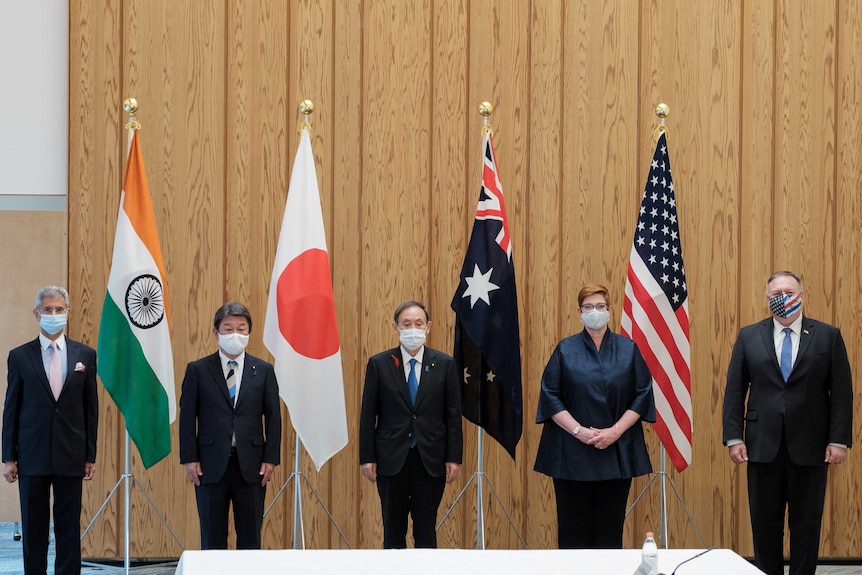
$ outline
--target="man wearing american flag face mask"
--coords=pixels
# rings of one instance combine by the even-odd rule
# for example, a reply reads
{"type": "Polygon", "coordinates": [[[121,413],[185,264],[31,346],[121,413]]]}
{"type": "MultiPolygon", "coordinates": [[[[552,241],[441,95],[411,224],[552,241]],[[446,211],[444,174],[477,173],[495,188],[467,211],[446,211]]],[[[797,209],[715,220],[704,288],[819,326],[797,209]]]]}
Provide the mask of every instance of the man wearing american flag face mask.
{"type": "Polygon", "coordinates": [[[844,463],[852,440],[852,411],[853,397],[850,367],[844,341],[838,328],[803,316],[803,287],[801,279],[791,271],[780,271],[771,276],[766,285],[766,298],[772,317],[741,329],[734,346],[728,370],[723,412],[723,441],[734,464],[747,463],[749,501],[756,565],[768,575],[784,575],[783,543],[785,511],[789,510],[788,522],[790,533],[790,575],[814,575],[817,563],[828,466],[844,463]]]}

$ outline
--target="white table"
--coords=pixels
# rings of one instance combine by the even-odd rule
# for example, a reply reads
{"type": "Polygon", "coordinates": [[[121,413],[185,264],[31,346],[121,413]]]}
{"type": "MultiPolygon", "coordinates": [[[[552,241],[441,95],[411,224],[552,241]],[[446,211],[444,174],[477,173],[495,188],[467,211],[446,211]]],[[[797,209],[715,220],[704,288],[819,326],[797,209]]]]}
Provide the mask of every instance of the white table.
{"type": "MultiPolygon", "coordinates": [[[[632,575],[640,563],[641,553],[639,549],[612,550],[513,550],[409,549],[405,550],[334,550],[184,551],[175,572],[179,575],[257,574],[322,575],[346,574],[355,575],[455,575],[459,574],[482,575],[632,575]]],[[[730,549],[715,549],[678,568],[677,575],[755,575],[763,573],[730,549]]],[[[669,575],[679,563],[703,552],[689,549],[659,549],[659,571],[669,575]]]]}

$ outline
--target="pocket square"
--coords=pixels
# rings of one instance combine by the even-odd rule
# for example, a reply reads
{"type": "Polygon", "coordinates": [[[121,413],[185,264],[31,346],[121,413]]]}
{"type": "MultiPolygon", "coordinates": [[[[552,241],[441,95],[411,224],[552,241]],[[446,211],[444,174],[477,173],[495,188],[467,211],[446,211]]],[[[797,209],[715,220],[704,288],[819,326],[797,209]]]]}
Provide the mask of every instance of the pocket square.
{"type": "Polygon", "coordinates": [[[85,365],[81,362],[77,362],[74,369],[74,372],[84,372],[86,368],[85,369],[85,365]]]}

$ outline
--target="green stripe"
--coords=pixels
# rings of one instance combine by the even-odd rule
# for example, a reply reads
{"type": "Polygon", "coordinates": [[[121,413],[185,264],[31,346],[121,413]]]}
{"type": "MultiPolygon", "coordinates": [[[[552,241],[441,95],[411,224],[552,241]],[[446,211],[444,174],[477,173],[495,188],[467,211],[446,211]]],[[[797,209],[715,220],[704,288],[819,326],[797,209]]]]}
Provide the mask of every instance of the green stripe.
{"type": "Polygon", "coordinates": [[[119,309],[111,296],[107,292],[102,312],[98,342],[98,373],[104,386],[124,416],[128,433],[136,445],[145,468],[150,467],[168,455],[171,449],[168,399],[164,388],[146,359],[139,341],[133,334],[124,313],[119,309]]]}

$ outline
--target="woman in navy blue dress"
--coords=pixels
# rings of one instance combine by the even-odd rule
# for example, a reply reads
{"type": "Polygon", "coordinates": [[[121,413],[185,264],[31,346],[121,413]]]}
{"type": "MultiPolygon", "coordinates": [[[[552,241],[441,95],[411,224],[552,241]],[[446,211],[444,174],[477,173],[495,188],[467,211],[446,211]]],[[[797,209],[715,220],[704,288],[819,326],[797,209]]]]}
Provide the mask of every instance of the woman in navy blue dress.
{"type": "Polygon", "coordinates": [[[560,548],[621,548],[626,505],[633,477],[651,473],[652,469],[645,443],[641,421],[654,422],[656,418],[650,373],[644,360],[633,340],[608,330],[611,307],[607,288],[598,284],[587,284],[578,294],[579,311],[584,330],[562,340],[554,350],[543,373],[536,422],[544,425],[534,469],[553,478],[558,516],[558,544],[560,548]]]}

